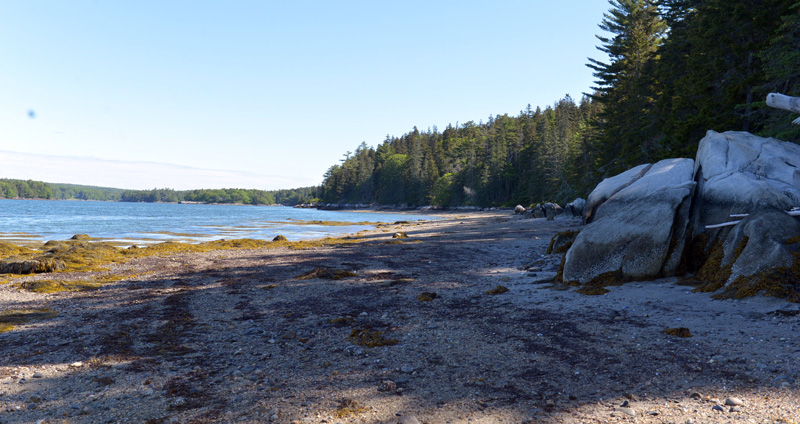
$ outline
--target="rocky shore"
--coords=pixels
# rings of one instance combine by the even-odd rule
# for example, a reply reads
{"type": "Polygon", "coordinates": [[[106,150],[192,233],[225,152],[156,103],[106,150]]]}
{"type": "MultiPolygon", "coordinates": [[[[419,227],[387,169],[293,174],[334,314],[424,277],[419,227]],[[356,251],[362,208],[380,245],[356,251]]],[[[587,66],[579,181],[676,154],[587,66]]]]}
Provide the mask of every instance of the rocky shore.
{"type": "Polygon", "coordinates": [[[0,423],[618,423],[800,423],[800,306],[775,298],[755,297],[742,300],[714,300],[673,278],[610,287],[602,296],[586,296],[552,282],[564,254],[544,254],[554,234],[581,228],[581,219],[524,219],[507,211],[444,214],[445,220],[393,225],[358,235],[359,242],[300,249],[219,250],[138,258],[102,271],[48,274],[0,280],[0,423]],[[20,288],[21,283],[45,279],[104,281],[96,290],[37,294],[20,288]]]}

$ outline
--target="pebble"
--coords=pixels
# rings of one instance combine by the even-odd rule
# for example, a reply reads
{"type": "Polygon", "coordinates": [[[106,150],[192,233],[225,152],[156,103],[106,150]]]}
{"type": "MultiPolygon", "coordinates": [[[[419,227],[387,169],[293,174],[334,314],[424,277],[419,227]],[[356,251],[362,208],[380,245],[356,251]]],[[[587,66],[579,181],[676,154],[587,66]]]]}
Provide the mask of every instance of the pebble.
{"type": "Polygon", "coordinates": [[[37,372],[35,373],[34,373],[32,377],[35,378],[43,378],[44,376],[41,372],[37,372]]]}
{"type": "Polygon", "coordinates": [[[717,411],[724,412],[724,410],[721,406],[717,405],[714,405],[712,408],[712,410],[717,411]]]}
{"type": "Polygon", "coordinates": [[[405,373],[410,373],[414,372],[415,368],[409,365],[405,365],[401,366],[401,371],[405,373]]]}
{"type": "Polygon", "coordinates": [[[738,398],[734,397],[730,397],[725,399],[724,404],[727,406],[741,406],[744,404],[742,400],[738,398]]]}
{"type": "Polygon", "coordinates": [[[742,412],[742,408],[739,406],[732,406],[729,411],[730,412],[742,412]]]}
{"type": "Polygon", "coordinates": [[[83,367],[83,362],[77,361],[79,362],[74,362],[69,365],[70,367],[77,368],[83,367]]]}
{"type": "Polygon", "coordinates": [[[393,381],[389,380],[385,380],[379,385],[378,390],[378,391],[385,392],[393,392],[397,391],[397,384],[393,381]]]}
{"type": "Polygon", "coordinates": [[[629,407],[621,407],[620,406],[619,411],[629,416],[634,417],[636,414],[634,409],[629,407]]]}
{"type": "Polygon", "coordinates": [[[396,424],[420,424],[419,420],[414,416],[413,415],[409,415],[400,417],[396,424]]]}
{"type": "Polygon", "coordinates": [[[364,354],[364,350],[358,347],[352,346],[349,347],[345,349],[345,351],[352,356],[361,356],[364,354]]]}

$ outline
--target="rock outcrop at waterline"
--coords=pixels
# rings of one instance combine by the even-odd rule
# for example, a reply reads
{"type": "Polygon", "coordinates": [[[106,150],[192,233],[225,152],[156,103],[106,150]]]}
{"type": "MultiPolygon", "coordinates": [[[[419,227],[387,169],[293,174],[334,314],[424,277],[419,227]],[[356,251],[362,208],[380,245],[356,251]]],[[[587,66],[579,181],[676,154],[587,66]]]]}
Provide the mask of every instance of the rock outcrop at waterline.
{"type": "Polygon", "coordinates": [[[800,204],[800,146],[743,132],[709,133],[700,142],[696,159],[673,159],[638,166],[601,182],[588,197],[584,211],[586,225],[566,254],[562,275],[564,283],[598,285],[693,273],[705,290],[728,289],[732,295],[741,296],[761,291],[800,300],[800,274],[800,221],[785,212],[800,204]]]}

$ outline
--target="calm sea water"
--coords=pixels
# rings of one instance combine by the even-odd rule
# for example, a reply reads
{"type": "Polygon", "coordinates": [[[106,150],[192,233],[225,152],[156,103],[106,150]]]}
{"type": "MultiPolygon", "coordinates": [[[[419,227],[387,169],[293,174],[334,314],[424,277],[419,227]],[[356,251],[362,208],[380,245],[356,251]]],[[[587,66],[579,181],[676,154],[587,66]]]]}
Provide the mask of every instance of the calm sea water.
{"type": "Polygon", "coordinates": [[[109,202],[17,200],[0,199],[0,240],[13,241],[40,241],[69,239],[73,234],[87,234],[93,237],[124,244],[141,244],[171,240],[190,242],[199,242],[220,239],[253,238],[270,240],[277,235],[284,235],[291,241],[359,232],[373,227],[369,225],[328,226],[303,224],[296,221],[391,222],[402,220],[409,221],[432,218],[420,215],[382,213],[326,211],[275,206],[255,206],[109,202]]]}

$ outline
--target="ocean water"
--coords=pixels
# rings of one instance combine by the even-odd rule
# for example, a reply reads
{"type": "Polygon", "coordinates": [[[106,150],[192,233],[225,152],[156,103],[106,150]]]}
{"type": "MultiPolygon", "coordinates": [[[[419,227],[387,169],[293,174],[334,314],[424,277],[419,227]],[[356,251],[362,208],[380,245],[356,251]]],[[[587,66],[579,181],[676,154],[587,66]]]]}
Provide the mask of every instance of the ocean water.
{"type": "Polygon", "coordinates": [[[355,233],[375,226],[363,223],[410,221],[435,218],[419,215],[366,212],[325,211],[275,206],[216,205],[190,204],[71,201],[23,200],[0,199],[0,241],[19,242],[39,242],[68,239],[76,234],[87,234],[96,238],[124,245],[139,245],[165,241],[200,242],[221,239],[253,238],[270,240],[280,234],[292,241],[355,233]],[[311,221],[334,221],[354,224],[337,226],[315,224],[311,221]]]}

